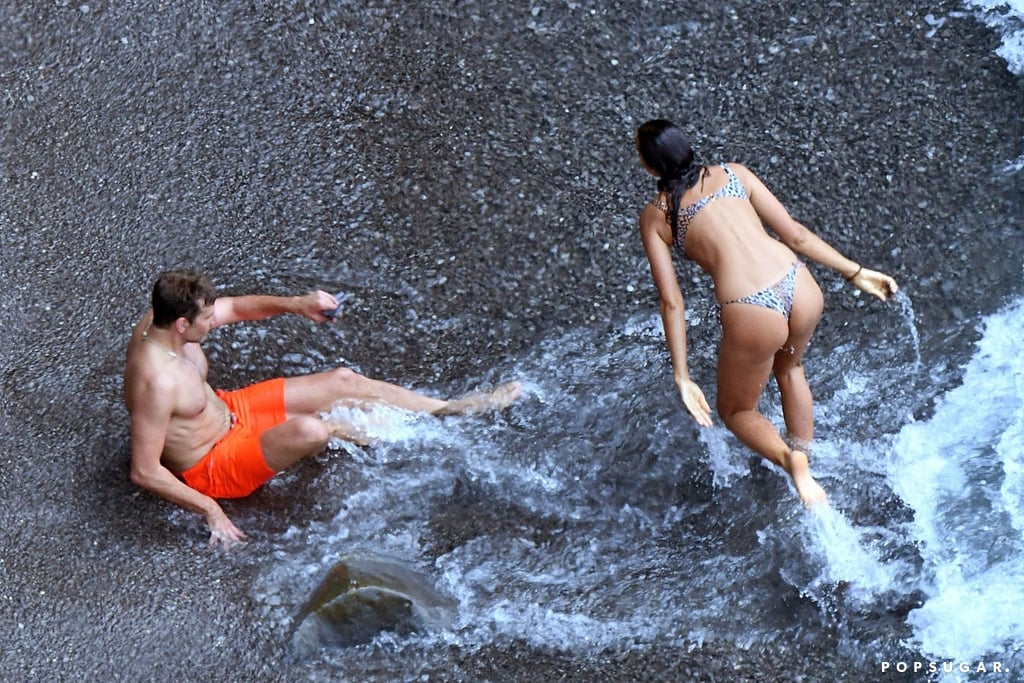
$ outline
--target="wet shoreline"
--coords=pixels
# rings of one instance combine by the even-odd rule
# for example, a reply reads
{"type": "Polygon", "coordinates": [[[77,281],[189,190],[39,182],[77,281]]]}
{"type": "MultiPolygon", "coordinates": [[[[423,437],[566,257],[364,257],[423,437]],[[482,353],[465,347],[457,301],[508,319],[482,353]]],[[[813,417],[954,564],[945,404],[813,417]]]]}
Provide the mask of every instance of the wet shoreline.
{"type": "MultiPolygon", "coordinates": [[[[290,485],[227,506],[230,515],[265,509],[251,546],[229,558],[207,551],[201,521],[132,488],[127,479],[127,426],[119,395],[123,345],[156,270],[186,262],[215,273],[226,290],[290,293],[313,285],[352,290],[351,327],[335,338],[286,322],[278,329],[331,365],[339,356],[368,374],[449,393],[499,378],[540,341],[581,326],[615,334],[632,314],[657,307],[634,221],[651,188],[632,157],[634,125],[653,114],[692,119],[707,160],[736,159],[760,172],[795,215],[854,257],[895,273],[912,299],[924,358],[952,387],[972,349],[978,320],[1020,291],[1022,180],[995,171],[1022,152],[1024,89],[993,53],[999,38],[964,15],[935,30],[923,17],[963,11],[959,5],[849,3],[807,8],[706,3],[687,18],[671,3],[608,2],[592,7],[570,2],[519,10],[498,3],[451,8],[371,2],[359,11],[337,3],[294,3],[287,11],[256,3],[230,3],[223,9],[56,3],[29,9],[8,4],[0,34],[0,85],[6,117],[0,173],[3,452],[0,456],[0,625],[6,635],[0,669],[18,681],[120,677],[125,680],[306,680],[331,677],[331,668],[285,669],[281,625],[264,623],[250,586],[272,537],[334,515],[337,504],[309,486],[316,464],[301,469],[290,485]]],[[[754,652],[711,641],[691,650],[657,642],[602,657],[544,650],[515,642],[429,653],[431,680],[764,680],[829,671],[832,680],[863,681],[866,665],[834,651],[834,641],[803,652],[783,642],[754,652]]],[[[829,307],[815,343],[819,363],[839,344],[896,345],[903,333],[891,314],[850,293],[837,276],[817,271],[829,307]]],[[[225,384],[293,371],[280,344],[253,339],[252,349],[214,348],[225,384]]],[[[471,520],[439,514],[431,542],[440,549],[482,532],[471,520]]],[[[710,296],[703,283],[686,292],[696,300],[710,296]]],[[[921,395],[915,409],[925,413],[933,396],[921,395]]],[[[714,349],[706,342],[694,352],[707,360],[714,349]]],[[[883,654],[912,661],[913,652],[883,654]]]]}

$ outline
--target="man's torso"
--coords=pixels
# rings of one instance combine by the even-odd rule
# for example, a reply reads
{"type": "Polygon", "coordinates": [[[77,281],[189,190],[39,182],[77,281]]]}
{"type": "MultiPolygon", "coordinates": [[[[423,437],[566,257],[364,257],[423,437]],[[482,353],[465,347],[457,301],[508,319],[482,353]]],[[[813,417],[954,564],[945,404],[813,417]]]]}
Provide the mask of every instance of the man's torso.
{"type": "Polygon", "coordinates": [[[145,337],[149,324],[145,318],[135,329],[128,346],[125,377],[125,400],[130,412],[137,399],[135,395],[142,384],[159,375],[164,382],[171,378],[171,414],[165,437],[161,463],[171,471],[180,472],[196,464],[230,429],[231,417],[229,409],[206,382],[207,362],[199,343],[188,343],[177,354],[145,337]]]}

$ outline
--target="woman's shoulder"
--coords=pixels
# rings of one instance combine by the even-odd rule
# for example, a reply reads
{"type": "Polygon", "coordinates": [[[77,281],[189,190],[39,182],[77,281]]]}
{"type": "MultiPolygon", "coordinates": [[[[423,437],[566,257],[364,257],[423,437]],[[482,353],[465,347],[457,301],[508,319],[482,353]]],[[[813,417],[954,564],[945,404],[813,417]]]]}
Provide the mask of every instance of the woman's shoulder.
{"type": "Polygon", "coordinates": [[[655,196],[648,201],[643,210],[645,211],[650,208],[655,209],[663,213],[668,211],[669,207],[667,198],[664,192],[658,192],[655,196]]]}
{"type": "Polygon", "coordinates": [[[749,173],[748,169],[738,162],[732,161],[717,161],[703,164],[700,177],[707,178],[725,178],[732,174],[738,175],[742,173],[749,173]]]}
{"type": "Polygon", "coordinates": [[[644,205],[639,216],[638,226],[641,234],[646,234],[652,232],[658,235],[664,241],[671,241],[671,230],[666,212],[667,210],[667,204],[663,205],[658,202],[665,202],[664,196],[660,194],[644,205]]]}
{"type": "Polygon", "coordinates": [[[643,207],[640,212],[640,218],[641,222],[660,219],[665,220],[668,209],[667,201],[664,194],[660,193],[648,201],[643,207]]]}
{"type": "Polygon", "coordinates": [[[718,161],[720,162],[710,163],[705,165],[705,168],[722,172],[733,171],[742,171],[749,172],[749,170],[743,163],[736,161],[718,161]]]}
{"type": "Polygon", "coordinates": [[[757,177],[745,164],[735,161],[730,161],[728,162],[721,162],[716,166],[723,170],[723,172],[728,173],[730,172],[741,177],[757,177]]]}
{"type": "Polygon", "coordinates": [[[721,175],[728,177],[728,182],[733,182],[733,178],[740,184],[749,195],[752,189],[760,186],[761,182],[759,177],[745,165],[739,162],[722,162],[719,166],[721,175]]]}

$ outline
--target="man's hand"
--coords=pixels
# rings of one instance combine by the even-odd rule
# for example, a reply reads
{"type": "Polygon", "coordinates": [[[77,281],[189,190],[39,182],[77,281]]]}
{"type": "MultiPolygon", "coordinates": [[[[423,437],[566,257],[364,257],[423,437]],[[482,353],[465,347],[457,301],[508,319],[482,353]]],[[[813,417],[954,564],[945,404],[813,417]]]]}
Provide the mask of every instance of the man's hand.
{"type": "Polygon", "coordinates": [[[331,316],[325,315],[325,312],[331,312],[338,309],[340,302],[332,295],[322,290],[318,290],[297,298],[298,304],[296,313],[317,322],[331,321],[340,319],[340,315],[336,316],[331,316]]]}
{"type": "Polygon", "coordinates": [[[212,549],[221,544],[224,548],[229,549],[237,545],[243,545],[247,542],[248,538],[242,531],[235,526],[222,510],[218,509],[207,517],[207,522],[211,532],[209,544],[212,549]]]}

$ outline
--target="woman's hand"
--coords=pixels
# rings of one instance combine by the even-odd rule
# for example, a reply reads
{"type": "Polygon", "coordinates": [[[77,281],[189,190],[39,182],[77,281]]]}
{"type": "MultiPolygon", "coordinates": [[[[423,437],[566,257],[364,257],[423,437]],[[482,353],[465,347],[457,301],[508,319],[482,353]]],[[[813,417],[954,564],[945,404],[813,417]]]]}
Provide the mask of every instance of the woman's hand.
{"type": "Polygon", "coordinates": [[[898,291],[898,287],[894,279],[890,275],[862,267],[848,280],[861,290],[866,293],[877,297],[883,301],[886,301],[889,295],[894,294],[898,291]]]}
{"type": "Polygon", "coordinates": [[[712,426],[711,409],[702,391],[698,385],[691,380],[685,380],[677,384],[683,402],[687,409],[694,418],[701,426],[708,427],[712,426]]]}

